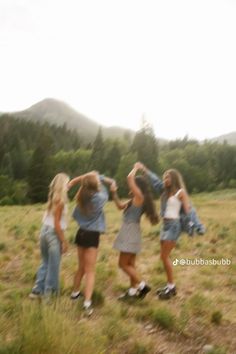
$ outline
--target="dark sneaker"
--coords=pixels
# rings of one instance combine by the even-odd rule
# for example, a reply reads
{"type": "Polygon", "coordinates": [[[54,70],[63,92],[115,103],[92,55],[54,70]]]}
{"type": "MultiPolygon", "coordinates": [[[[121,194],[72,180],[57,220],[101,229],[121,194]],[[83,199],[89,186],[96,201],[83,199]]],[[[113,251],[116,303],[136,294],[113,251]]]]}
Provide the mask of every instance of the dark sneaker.
{"type": "Polygon", "coordinates": [[[82,296],[82,294],[79,290],[78,292],[72,292],[70,296],[70,299],[75,300],[82,296]]]}
{"type": "Polygon", "coordinates": [[[158,295],[163,292],[169,287],[167,286],[161,288],[158,288],[156,291],[156,295],[158,295]]]}
{"type": "Polygon", "coordinates": [[[162,292],[160,292],[158,296],[159,296],[159,299],[163,300],[167,300],[176,295],[176,287],[175,287],[171,289],[169,287],[165,287],[167,288],[162,292]]]}
{"type": "Polygon", "coordinates": [[[151,291],[151,287],[146,284],[143,289],[138,291],[137,297],[143,299],[147,294],[147,293],[151,291]]]}
{"type": "Polygon", "coordinates": [[[205,227],[202,225],[200,226],[196,229],[197,234],[200,235],[204,235],[206,231],[205,227]]]}

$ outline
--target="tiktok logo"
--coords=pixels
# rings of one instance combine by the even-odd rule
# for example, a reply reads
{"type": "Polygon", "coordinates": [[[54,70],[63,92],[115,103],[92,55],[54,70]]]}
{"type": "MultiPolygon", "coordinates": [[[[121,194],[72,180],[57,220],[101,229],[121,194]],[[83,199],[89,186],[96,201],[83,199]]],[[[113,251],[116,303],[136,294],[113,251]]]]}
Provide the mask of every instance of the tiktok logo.
{"type": "Polygon", "coordinates": [[[173,261],[173,264],[174,266],[178,265],[179,261],[180,260],[176,259],[173,261]]]}

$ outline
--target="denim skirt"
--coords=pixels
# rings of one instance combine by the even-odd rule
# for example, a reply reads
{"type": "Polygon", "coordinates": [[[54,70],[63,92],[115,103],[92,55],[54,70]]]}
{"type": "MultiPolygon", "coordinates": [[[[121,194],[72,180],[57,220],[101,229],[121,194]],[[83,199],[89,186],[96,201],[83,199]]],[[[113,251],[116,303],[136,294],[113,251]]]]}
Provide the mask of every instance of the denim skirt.
{"type": "Polygon", "coordinates": [[[163,221],[163,225],[160,234],[160,240],[163,241],[167,241],[165,240],[172,241],[177,241],[180,235],[181,231],[181,227],[180,220],[178,219],[175,219],[171,220],[165,220],[163,221]]]}

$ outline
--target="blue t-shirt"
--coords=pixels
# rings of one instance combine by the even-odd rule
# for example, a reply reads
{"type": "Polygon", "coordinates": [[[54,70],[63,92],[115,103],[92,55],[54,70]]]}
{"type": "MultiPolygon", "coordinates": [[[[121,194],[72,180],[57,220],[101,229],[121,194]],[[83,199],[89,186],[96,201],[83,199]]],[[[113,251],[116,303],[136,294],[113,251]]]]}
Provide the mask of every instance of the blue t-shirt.
{"type": "Polygon", "coordinates": [[[101,190],[97,192],[92,196],[91,201],[91,210],[92,211],[87,214],[83,214],[77,205],[74,210],[72,215],[73,217],[80,226],[82,229],[92,231],[104,232],[105,230],[105,218],[103,210],[103,208],[105,204],[108,200],[108,192],[105,186],[101,185],[101,190]]]}

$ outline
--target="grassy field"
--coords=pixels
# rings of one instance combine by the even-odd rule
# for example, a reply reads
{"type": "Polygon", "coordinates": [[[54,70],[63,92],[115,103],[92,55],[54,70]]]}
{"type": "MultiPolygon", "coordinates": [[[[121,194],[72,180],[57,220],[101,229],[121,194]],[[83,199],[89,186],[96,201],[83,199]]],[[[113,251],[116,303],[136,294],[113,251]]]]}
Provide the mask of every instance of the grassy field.
{"type": "MultiPolygon", "coordinates": [[[[142,220],[143,238],[143,249],[138,259],[138,270],[153,288],[145,299],[130,303],[120,303],[116,298],[128,285],[128,279],[117,267],[118,254],[112,247],[113,241],[121,223],[122,213],[116,210],[112,202],[106,205],[107,233],[101,237],[101,241],[96,276],[96,289],[94,295],[95,311],[91,318],[84,318],[81,301],[72,302],[69,298],[74,272],[77,266],[76,251],[73,241],[76,228],[75,221],[70,221],[67,237],[70,243],[68,252],[63,257],[61,267],[61,298],[49,305],[28,299],[28,295],[32,287],[40,260],[38,236],[44,205],[4,207],[0,208],[0,331],[0,354],[18,353],[79,354],[121,353],[134,354],[186,354],[203,353],[204,346],[210,345],[212,349],[208,352],[213,354],[236,354],[236,211],[236,189],[206,194],[200,194],[192,197],[193,203],[197,209],[201,219],[208,229],[206,235],[191,238],[183,234],[177,247],[173,252],[172,259],[231,259],[231,265],[176,266],[174,269],[178,292],[177,296],[169,301],[159,301],[155,295],[155,289],[165,284],[166,279],[162,264],[159,258],[159,235],[160,225],[151,228],[145,219],[142,220]]],[[[74,207],[71,203],[70,210],[74,207]]]]}

